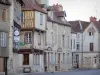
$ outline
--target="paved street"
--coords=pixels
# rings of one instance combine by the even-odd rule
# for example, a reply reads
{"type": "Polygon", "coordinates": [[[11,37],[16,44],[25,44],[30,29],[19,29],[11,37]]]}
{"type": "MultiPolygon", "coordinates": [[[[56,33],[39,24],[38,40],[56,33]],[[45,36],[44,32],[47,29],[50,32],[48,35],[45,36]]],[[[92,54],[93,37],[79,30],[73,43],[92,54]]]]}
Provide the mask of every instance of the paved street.
{"type": "Polygon", "coordinates": [[[49,73],[51,72],[45,73],[34,73],[32,74],[33,73],[29,74],[18,74],[21,75],[85,75],[83,74],[88,75],[100,75],[100,70],[73,70],[75,71],[65,72],[61,72],[49,73]]]}

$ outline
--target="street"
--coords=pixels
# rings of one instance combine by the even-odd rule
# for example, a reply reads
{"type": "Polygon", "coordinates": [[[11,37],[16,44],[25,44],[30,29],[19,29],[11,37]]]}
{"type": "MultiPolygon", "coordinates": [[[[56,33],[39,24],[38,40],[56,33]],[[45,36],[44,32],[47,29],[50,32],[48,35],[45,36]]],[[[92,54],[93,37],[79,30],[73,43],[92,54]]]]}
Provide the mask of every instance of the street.
{"type": "Polygon", "coordinates": [[[75,71],[65,72],[58,72],[50,73],[52,72],[40,73],[36,73],[24,74],[18,74],[21,75],[85,75],[83,74],[88,75],[100,75],[100,70],[73,70],[75,71]]]}

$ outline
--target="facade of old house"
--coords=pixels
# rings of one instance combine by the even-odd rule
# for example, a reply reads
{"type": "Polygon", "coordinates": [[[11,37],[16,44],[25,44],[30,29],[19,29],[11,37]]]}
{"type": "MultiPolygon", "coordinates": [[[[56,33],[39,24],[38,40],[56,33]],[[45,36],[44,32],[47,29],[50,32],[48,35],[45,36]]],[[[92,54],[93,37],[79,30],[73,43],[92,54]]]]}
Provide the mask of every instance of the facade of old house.
{"type": "Polygon", "coordinates": [[[78,20],[80,21],[72,21],[68,22],[71,24],[71,30],[72,28],[71,33],[71,43],[72,57],[72,64],[73,68],[81,68],[83,63],[82,61],[83,59],[83,51],[84,53],[83,44],[85,39],[83,38],[85,37],[84,34],[84,30],[88,27],[89,23],[89,22],[82,21],[78,20]]]}
{"type": "Polygon", "coordinates": [[[100,23],[98,20],[97,22],[95,17],[90,17],[90,22],[86,22],[80,21],[80,22],[78,21],[70,22],[72,25],[71,24],[72,28],[72,60],[73,58],[72,63],[74,64],[72,64],[74,68],[99,68],[99,62],[100,64],[99,59],[99,43],[100,39],[99,36],[100,38],[99,34],[100,26],[99,27],[100,23]],[[83,32],[81,32],[81,31],[81,26],[83,30],[83,32]]]}
{"type": "Polygon", "coordinates": [[[83,59],[84,63],[83,61],[84,66],[82,67],[89,68],[99,68],[100,60],[99,62],[99,58],[100,54],[99,56],[100,49],[99,45],[100,45],[99,41],[100,43],[100,21],[97,21],[95,17],[90,17],[90,22],[89,26],[85,29],[84,34],[84,39],[83,48],[84,52],[83,55],[83,59]]]}
{"type": "Polygon", "coordinates": [[[44,72],[44,52],[45,40],[46,24],[47,18],[47,14],[46,12],[41,5],[41,3],[40,5],[37,1],[33,0],[27,1],[28,0],[23,0],[24,4],[25,4],[23,8],[22,6],[22,21],[21,34],[21,38],[20,36],[22,46],[20,46],[19,56],[20,64],[20,71],[24,71],[22,70],[26,67],[29,67],[31,70],[31,72],[44,72]]]}
{"type": "Polygon", "coordinates": [[[5,70],[4,69],[5,63],[4,65],[5,59],[6,56],[8,59],[9,55],[8,44],[9,46],[8,42],[9,43],[8,39],[9,35],[8,37],[9,33],[9,29],[10,31],[9,27],[10,29],[9,22],[9,9],[11,4],[10,3],[8,0],[5,1],[3,0],[2,1],[0,0],[0,72],[4,72],[5,70]]]}
{"type": "Polygon", "coordinates": [[[65,16],[66,18],[66,14],[64,10],[63,12],[63,8],[62,6],[57,4],[57,5],[52,6],[48,7],[48,17],[47,17],[48,19],[46,29],[46,43],[44,57],[45,71],[51,72],[54,71],[65,71],[71,68],[71,60],[68,59],[71,59],[71,51],[70,53],[71,49],[70,45],[71,33],[71,28],[70,24],[66,21],[65,16]]]}

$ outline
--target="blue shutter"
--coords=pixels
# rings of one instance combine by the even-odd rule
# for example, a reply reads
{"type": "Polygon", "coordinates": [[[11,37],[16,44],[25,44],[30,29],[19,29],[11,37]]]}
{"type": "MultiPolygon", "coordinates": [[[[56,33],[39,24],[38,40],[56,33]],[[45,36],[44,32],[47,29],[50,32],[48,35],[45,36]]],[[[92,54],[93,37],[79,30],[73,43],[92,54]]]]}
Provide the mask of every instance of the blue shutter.
{"type": "Polygon", "coordinates": [[[6,41],[7,37],[7,33],[3,32],[1,32],[1,47],[6,47],[7,45],[7,39],[6,41]]]}

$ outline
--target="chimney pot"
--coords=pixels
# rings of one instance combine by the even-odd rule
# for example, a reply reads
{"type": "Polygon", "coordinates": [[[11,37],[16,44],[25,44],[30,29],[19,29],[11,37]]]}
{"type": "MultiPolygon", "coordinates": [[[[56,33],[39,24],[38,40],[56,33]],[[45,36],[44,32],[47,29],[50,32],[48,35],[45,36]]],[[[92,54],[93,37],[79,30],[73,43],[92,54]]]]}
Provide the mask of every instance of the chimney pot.
{"type": "Polygon", "coordinates": [[[90,22],[94,22],[98,19],[95,17],[94,17],[91,16],[90,18],[90,22]]]}

